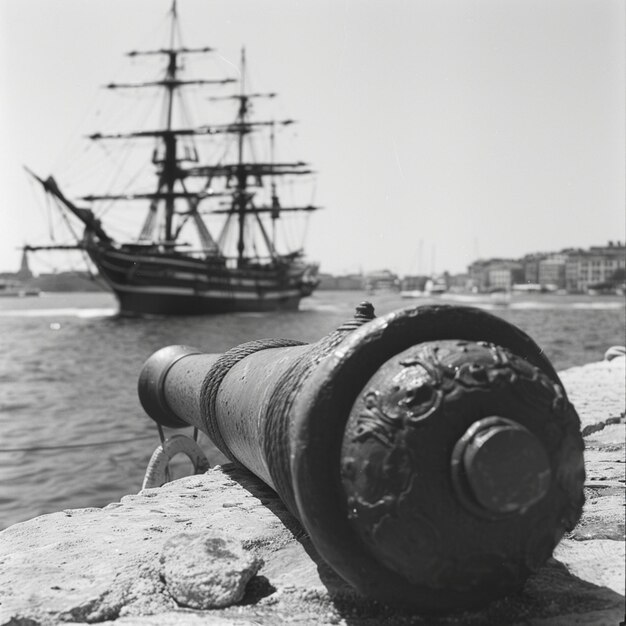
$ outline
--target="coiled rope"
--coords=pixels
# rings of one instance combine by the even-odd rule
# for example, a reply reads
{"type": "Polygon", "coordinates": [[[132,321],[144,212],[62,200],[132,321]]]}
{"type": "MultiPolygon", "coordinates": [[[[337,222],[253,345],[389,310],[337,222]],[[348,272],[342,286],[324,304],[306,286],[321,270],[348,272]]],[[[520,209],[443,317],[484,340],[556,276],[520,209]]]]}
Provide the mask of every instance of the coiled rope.
{"type": "Polygon", "coordinates": [[[203,408],[202,417],[206,432],[215,445],[233,462],[239,463],[232,453],[221,435],[216,420],[216,402],[218,389],[226,375],[235,364],[252,354],[267,349],[306,345],[303,341],[275,338],[269,339],[255,340],[237,346],[224,353],[213,365],[204,378],[200,392],[200,404],[203,408]]]}
{"type": "Polygon", "coordinates": [[[277,491],[291,512],[296,514],[297,508],[295,502],[291,473],[289,434],[291,411],[296,398],[301,391],[306,381],[321,361],[325,359],[343,340],[349,330],[338,329],[314,345],[309,352],[294,365],[290,372],[278,381],[268,401],[268,414],[264,424],[261,440],[269,471],[277,491]]]}
{"type": "Polygon", "coordinates": [[[368,302],[363,302],[358,305],[354,317],[340,325],[337,329],[312,346],[310,351],[297,362],[289,373],[281,378],[277,383],[268,402],[268,419],[266,419],[262,438],[262,443],[269,471],[277,491],[292,513],[297,514],[291,470],[289,438],[290,418],[293,406],[306,381],[319,364],[340,345],[348,334],[375,318],[373,306],[368,302]]]}

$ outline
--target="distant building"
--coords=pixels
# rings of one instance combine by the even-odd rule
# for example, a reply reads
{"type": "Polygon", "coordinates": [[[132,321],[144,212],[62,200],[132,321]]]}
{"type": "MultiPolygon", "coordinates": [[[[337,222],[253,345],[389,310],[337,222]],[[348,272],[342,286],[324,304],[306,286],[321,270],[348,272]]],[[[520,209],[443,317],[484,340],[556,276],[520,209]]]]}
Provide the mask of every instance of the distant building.
{"type": "Polygon", "coordinates": [[[320,280],[318,290],[363,290],[363,276],[359,274],[353,275],[333,276],[335,275],[321,273],[317,275],[320,280]]]}
{"type": "Polygon", "coordinates": [[[626,248],[622,242],[608,242],[607,246],[593,246],[586,250],[569,248],[557,252],[535,253],[526,255],[519,260],[497,258],[485,260],[477,260],[468,267],[469,281],[470,288],[476,291],[487,291],[497,289],[508,289],[517,286],[517,290],[547,291],[560,290],[583,293],[590,290],[601,292],[613,293],[618,290],[623,290],[626,271],[626,248]]]}
{"type": "Polygon", "coordinates": [[[409,275],[404,277],[401,281],[401,289],[404,291],[424,291],[426,283],[429,277],[424,275],[409,275]]]}
{"type": "Polygon", "coordinates": [[[400,290],[400,279],[396,274],[387,269],[367,273],[363,278],[363,287],[367,290],[379,290],[396,291],[400,290]]]}
{"type": "Polygon", "coordinates": [[[467,290],[470,283],[470,277],[468,273],[464,273],[449,275],[448,279],[449,289],[455,291],[467,290]]]}
{"type": "Polygon", "coordinates": [[[560,290],[566,288],[566,263],[569,256],[562,254],[555,254],[541,260],[538,264],[538,278],[537,282],[543,287],[550,290],[560,290]]]}
{"type": "Polygon", "coordinates": [[[522,257],[521,261],[524,271],[524,277],[523,282],[526,284],[539,284],[539,270],[540,262],[549,256],[547,253],[531,253],[533,254],[528,254],[522,257]]]}
{"type": "Polygon", "coordinates": [[[478,260],[468,267],[469,282],[473,290],[481,292],[486,292],[494,290],[510,290],[515,283],[523,281],[524,277],[524,269],[521,262],[513,259],[505,259],[496,258],[485,260],[478,260]]]}
{"type": "Polygon", "coordinates": [[[523,276],[523,266],[518,262],[508,262],[499,264],[489,269],[489,290],[510,290],[514,284],[521,281],[523,276]]]}
{"type": "Polygon", "coordinates": [[[16,274],[16,278],[22,281],[28,280],[32,278],[33,274],[29,267],[28,260],[27,251],[23,250],[21,259],[21,263],[20,268],[16,274]]]}
{"type": "Polygon", "coordinates": [[[468,268],[469,284],[471,290],[480,292],[488,290],[489,278],[488,274],[490,261],[486,260],[476,260],[468,268]]]}
{"type": "Polygon", "coordinates": [[[53,292],[96,291],[102,291],[108,289],[99,275],[83,271],[68,271],[52,273],[42,273],[35,276],[30,269],[28,262],[27,252],[23,251],[20,267],[17,272],[0,272],[0,279],[7,281],[15,281],[24,287],[42,291],[53,292]]]}
{"type": "Polygon", "coordinates": [[[86,272],[69,271],[65,272],[40,274],[27,281],[27,285],[40,289],[41,291],[58,292],[71,292],[78,291],[82,292],[101,291],[106,291],[108,288],[102,279],[97,274],[93,275],[86,272]]]}
{"type": "Polygon", "coordinates": [[[616,288],[623,284],[626,265],[626,249],[621,242],[609,242],[607,246],[594,246],[586,250],[578,250],[569,253],[566,261],[565,276],[566,287],[569,292],[585,292],[591,289],[602,291],[616,288]]]}

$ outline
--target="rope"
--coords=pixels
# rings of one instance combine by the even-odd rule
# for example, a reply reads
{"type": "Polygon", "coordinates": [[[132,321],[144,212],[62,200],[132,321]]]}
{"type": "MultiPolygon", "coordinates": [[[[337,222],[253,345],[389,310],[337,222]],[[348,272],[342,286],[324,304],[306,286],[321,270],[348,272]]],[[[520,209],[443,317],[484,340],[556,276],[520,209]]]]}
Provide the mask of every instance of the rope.
{"type": "Polygon", "coordinates": [[[93,442],[81,444],[70,444],[54,446],[24,447],[26,448],[0,448],[0,453],[9,452],[27,452],[51,450],[71,449],[78,448],[92,447],[132,442],[143,439],[154,438],[153,434],[149,435],[145,435],[133,437],[134,438],[107,441],[101,442],[93,442]]]}
{"type": "Polygon", "coordinates": [[[305,382],[321,361],[325,359],[345,338],[347,332],[336,330],[316,344],[297,362],[287,375],[281,378],[274,389],[268,402],[268,409],[261,436],[261,443],[271,478],[281,498],[291,512],[297,516],[297,510],[293,488],[290,457],[291,449],[289,438],[290,419],[293,405],[305,382]]]}
{"type": "Polygon", "coordinates": [[[233,366],[246,357],[256,352],[267,349],[305,345],[305,342],[287,339],[272,338],[252,341],[237,346],[224,353],[212,366],[203,381],[200,393],[200,405],[202,409],[202,419],[207,433],[215,445],[233,462],[239,463],[228,447],[221,434],[216,419],[216,402],[218,390],[224,378],[233,366]]]}
{"type": "Polygon", "coordinates": [[[298,516],[291,473],[291,446],[289,440],[290,422],[293,406],[306,381],[321,362],[341,344],[347,335],[375,317],[373,306],[368,302],[362,302],[357,307],[355,316],[341,325],[333,332],[312,346],[311,350],[299,360],[289,372],[278,381],[268,402],[268,415],[264,425],[261,441],[269,472],[280,496],[291,512],[298,516]]]}
{"type": "Polygon", "coordinates": [[[182,453],[187,456],[193,466],[194,475],[204,473],[210,468],[210,464],[203,451],[195,441],[187,436],[178,434],[173,436],[156,448],[149,462],[141,489],[160,487],[171,480],[169,473],[169,462],[177,455],[182,453]]]}

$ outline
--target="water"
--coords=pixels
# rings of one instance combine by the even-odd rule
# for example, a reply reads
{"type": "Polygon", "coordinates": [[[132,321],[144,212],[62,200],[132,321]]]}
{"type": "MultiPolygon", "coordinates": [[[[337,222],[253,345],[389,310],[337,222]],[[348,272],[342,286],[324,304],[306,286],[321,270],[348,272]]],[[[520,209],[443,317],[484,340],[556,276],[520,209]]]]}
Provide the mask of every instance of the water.
{"type": "MultiPolygon", "coordinates": [[[[159,442],[155,426],[143,413],[136,396],[136,383],[142,364],[156,350],[168,344],[187,344],[209,352],[221,352],[241,342],[272,336],[315,341],[352,316],[355,306],[364,299],[373,301],[378,315],[426,300],[404,300],[395,294],[368,295],[360,292],[321,292],[303,302],[301,312],[270,314],[236,314],[207,317],[132,319],[117,317],[114,298],[108,293],[43,294],[40,298],[0,298],[0,528],[45,513],[71,508],[103,506],[139,489],[150,455],[159,442]],[[74,448],[26,451],[22,448],[44,448],[70,445],[74,448]]],[[[557,370],[601,359],[608,346],[624,344],[625,312],[623,298],[611,297],[525,296],[504,307],[460,298],[463,304],[477,304],[521,327],[543,348],[557,370]]],[[[215,461],[212,445],[201,436],[201,443],[215,461]]]]}

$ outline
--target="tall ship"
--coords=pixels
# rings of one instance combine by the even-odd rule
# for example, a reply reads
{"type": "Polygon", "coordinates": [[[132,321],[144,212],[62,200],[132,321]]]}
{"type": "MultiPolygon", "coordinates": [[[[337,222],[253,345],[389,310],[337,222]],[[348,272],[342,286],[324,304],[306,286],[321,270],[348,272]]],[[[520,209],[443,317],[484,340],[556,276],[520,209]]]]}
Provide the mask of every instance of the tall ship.
{"type": "Polygon", "coordinates": [[[210,47],[192,48],[182,45],[175,1],[172,6],[168,46],[127,53],[134,59],[162,61],[161,75],[151,81],[109,84],[105,87],[122,93],[131,90],[153,90],[161,102],[160,120],[153,127],[125,132],[96,132],[88,138],[111,149],[117,144],[135,142],[148,149],[152,186],[107,193],[92,193],[70,199],[52,176],[44,179],[29,171],[70,221],[77,219],[82,232],[73,244],[27,245],[25,250],[78,249],[84,251],[117,298],[121,314],[186,315],[250,311],[297,310],[301,299],[312,294],[318,283],[316,264],[306,262],[302,245],[289,247],[281,238],[282,222],[306,218],[319,208],[311,203],[281,200],[281,184],[313,174],[305,162],[275,159],[275,139],[282,129],[291,125],[293,120],[256,119],[252,112],[256,101],[274,98],[276,94],[252,92],[246,85],[246,57],[242,49],[239,78],[187,78],[184,72],[190,58],[215,53],[210,47]],[[211,95],[203,94],[203,109],[230,104],[231,119],[217,124],[185,124],[189,87],[197,92],[204,87],[212,89],[211,95]],[[143,221],[136,224],[138,233],[124,239],[114,235],[105,218],[110,205],[123,202],[125,211],[132,212],[143,206],[143,221]],[[264,143],[266,158],[257,158],[259,141],[264,143]]]}

